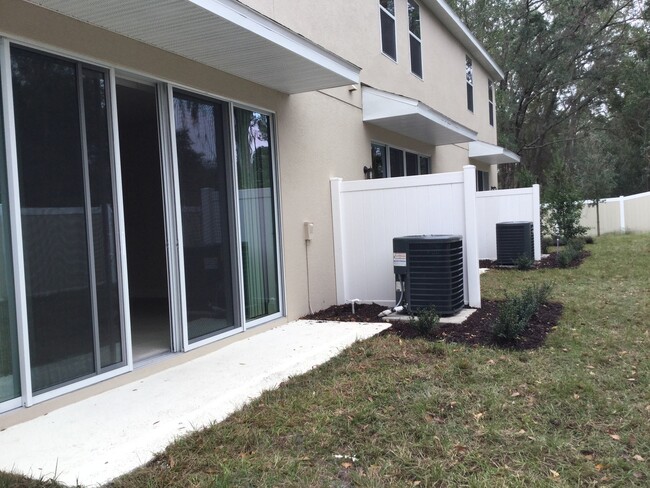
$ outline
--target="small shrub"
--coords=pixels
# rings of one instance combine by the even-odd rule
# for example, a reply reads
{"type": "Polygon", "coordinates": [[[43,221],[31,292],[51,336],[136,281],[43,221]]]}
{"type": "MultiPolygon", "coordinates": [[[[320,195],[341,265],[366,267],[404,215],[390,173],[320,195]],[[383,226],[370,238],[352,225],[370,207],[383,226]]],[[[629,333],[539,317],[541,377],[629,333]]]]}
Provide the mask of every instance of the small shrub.
{"type": "Polygon", "coordinates": [[[595,242],[595,240],[593,236],[586,236],[585,239],[585,243],[588,244],[594,244],[595,242]]]}
{"type": "Polygon", "coordinates": [[[534,262],[534,258],[533,260],[530,256],[523,254],[516,259],[515,263],[518,269],[521,270],[529,270],[533,268],[534,262]]]}
{"type": "Polygon", "coordinates": [[[566,247],[557,254],[558,265],[562,268],[568,268],[575,258],[577,258],[581,251],[571,245],[567,245],[566,247]]]}
{"type": "Polygon", "coordinates": [[[552,284],[548,283],[544,283],[537,285],[530,285],[518,294],[507,296],[505,302],[500,306],[498,315],[492,329],[492,334],[497,340],[504,341],[513,341],[526,329],[531,318],[536,312],[540,305],[547,301],[552,289],[552,284]]]}
{"type": "Polygon", "coordinates": [[[417,317],[411,317],[411,324],[423,335],[432,335],[439,326],[440,318],[436,311],[434,305],[421,310],[416,314],[417,317]]]}
{"type": "Polygon", "coordinates": [[[567,244],[567,245],[572,247],[578,252],[583,250],[586,243],[586,239],[581,237],[577,237],[570,239],[567,244]]]}

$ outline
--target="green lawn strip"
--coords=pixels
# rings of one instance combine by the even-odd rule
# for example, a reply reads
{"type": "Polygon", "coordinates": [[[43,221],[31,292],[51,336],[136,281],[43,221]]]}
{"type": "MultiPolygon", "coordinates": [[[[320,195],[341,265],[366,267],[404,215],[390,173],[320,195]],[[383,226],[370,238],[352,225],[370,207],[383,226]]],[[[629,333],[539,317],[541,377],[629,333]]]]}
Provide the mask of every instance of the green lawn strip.
{"type": "Polygon", "coordinates": [[[588,248],[593,254],[577,269],[521,271],[491,270],[482,276],[483,297],[502,300],[506,291],[518,290],[530,283],[555,282],[551,298],[565,304],[563,318],[542,349],[525,352],[401,339],[393,336],[377,337],[358,343],[324,365],[304,375],[291,379],[276,390],[270,391],[219,424],[177,440],[151,463],[113,482],[113,487],[224,486],[358,486],[362,487],[465,486],[480,487],[523,486],[647,486],[650,481],[650,391],[649,378],[650,235],[605,236],[588,248]]]}

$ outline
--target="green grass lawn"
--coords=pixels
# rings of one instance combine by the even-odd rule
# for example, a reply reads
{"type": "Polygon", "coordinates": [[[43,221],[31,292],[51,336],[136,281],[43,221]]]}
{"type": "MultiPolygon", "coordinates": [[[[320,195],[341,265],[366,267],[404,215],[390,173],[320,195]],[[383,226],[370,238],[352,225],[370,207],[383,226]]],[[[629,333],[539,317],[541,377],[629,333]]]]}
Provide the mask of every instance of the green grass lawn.
{"type": "MultiPolygon", "coordinates": [[[[593,254],[577,269],[523,271],[494,269],[482,276],[483,297],[496,299],[529,283],[548,281],[556,283],[551,297],[565,305],[562,321],[540,350],[521,352],[401,339],[392,336],[378,337],[358,343],[328,363],[269,392],[223,422],[179,440],[149,464],[113,482],[114,487],[263,486],[367,487],[464,486],[474,487],[525,486],[650,486],[650,319],[650,235],[604,236],[587,248],[593,254]]],[[[0,476],[0,485],[21,479],[0,476]]],[[[22,486],[48,486],[26,481],[22,486]]]]}

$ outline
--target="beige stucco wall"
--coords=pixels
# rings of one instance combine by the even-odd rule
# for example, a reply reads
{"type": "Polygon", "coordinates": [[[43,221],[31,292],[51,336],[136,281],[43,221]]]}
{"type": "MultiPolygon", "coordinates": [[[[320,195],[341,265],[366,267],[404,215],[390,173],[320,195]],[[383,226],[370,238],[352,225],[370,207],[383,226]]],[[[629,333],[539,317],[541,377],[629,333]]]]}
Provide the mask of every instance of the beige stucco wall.
{"type": "MultiPolygon", "coordinates": [[[[307,270],[302,222],[311,220],[315,225],[314,239],[309,246],[311,305],[316,311],[335,302],[332,231],[329,188],[329,178],[361,179],[363,165],[370,165],[370,142],[375,141],[430,156],[434,172],[459,171],[468,161],[466,144],[434,147],[362,122],[361,90],[349,91],[347,87],[289,96],[138,42],[105,31],[18,0],[0,0],[0,34],[44,48],[99,63],[105,66],[173,83],[214,96],[269,110],[276,114],[286,290],[289,318],[294,319],[308,313],[307,270]]],[[[374,0],[351,2],[327,2],[316,8],[309,2],[294,0],[245,0],[247,4],[363,68],[361,81],[378,88],[421,100],[447,116],[479,132],[482,140],[496,142],[494,129],[487,130],[487,76],[478,63],[474,63],[475,93],[475,114],[466,110],[464,71],[465,51],[425,7],[421,5],[424,81],[410,73],[406,0],[396,0],[397,19],[398,63],[381,54],[378,1],[374,0]]]]}
{"type": "Polygon", "coordinates": [[[407,0],[395,0],[397,47],[397,63],[381,52],[379,0],[340,0],[320,3],[316,9],[313,3],[299,0],[243,0],[244,3],[361,67],[361,82],[376,88],[419,100],[457,122],[477,132],[480,141],[496,144],[496,128],[489,125],[488,106],[488,73],[474,58],[474,113],[467,110],[465,75],[465,62],[466,50],[421,2],[420,6],[423,73],[422,80],[411,73],[407,5],[407,0]]]}

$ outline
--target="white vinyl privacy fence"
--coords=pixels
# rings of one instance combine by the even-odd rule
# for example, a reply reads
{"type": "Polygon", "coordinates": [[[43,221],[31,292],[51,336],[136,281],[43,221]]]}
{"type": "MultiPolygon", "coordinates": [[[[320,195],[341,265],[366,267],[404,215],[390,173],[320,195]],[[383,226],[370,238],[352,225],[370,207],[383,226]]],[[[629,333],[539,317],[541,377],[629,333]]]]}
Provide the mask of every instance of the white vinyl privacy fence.
{"type": "Polygon", "coordinates": [[[650,192],[644,193],[601,200],[597,208],[591,205],[592,201],[586,201],[582,213],[581,224],[589,229],[588,233],[595,236],[600,229],[600,234],[620,232],[650,232],[650,192]]]}
{"type": "Polygon", "coordinates": [[[462,172],[374,180],[346,181],[336,178],[331,179],[331,190],[338,304],[342,304],[355,299],[368,303],[373,302],[388,306],[395,305],[395,280],[393,272],[392,238],[411,235],[461,235],[463,240],[465,303],[472,307],[480,307],[479,259],[496,259],[496,222],[533,221],[536,229],[535,257],[539,259],[539,187],[517,190],[476,192],[476,174],[474,166],[465,166],[462,172]]]}
{"type": "Polygon", "coordinates": [[[477,220],[478,224],[477,228],[479,247],[479,258],[493,260],[497,259],[496,224],[503,222],[533,222],[534,246],[534,260],[540,260],[541,254],[540,187],[536,184],[531,187],[518,189],[486,191],[476,193],[477,220]]]}

